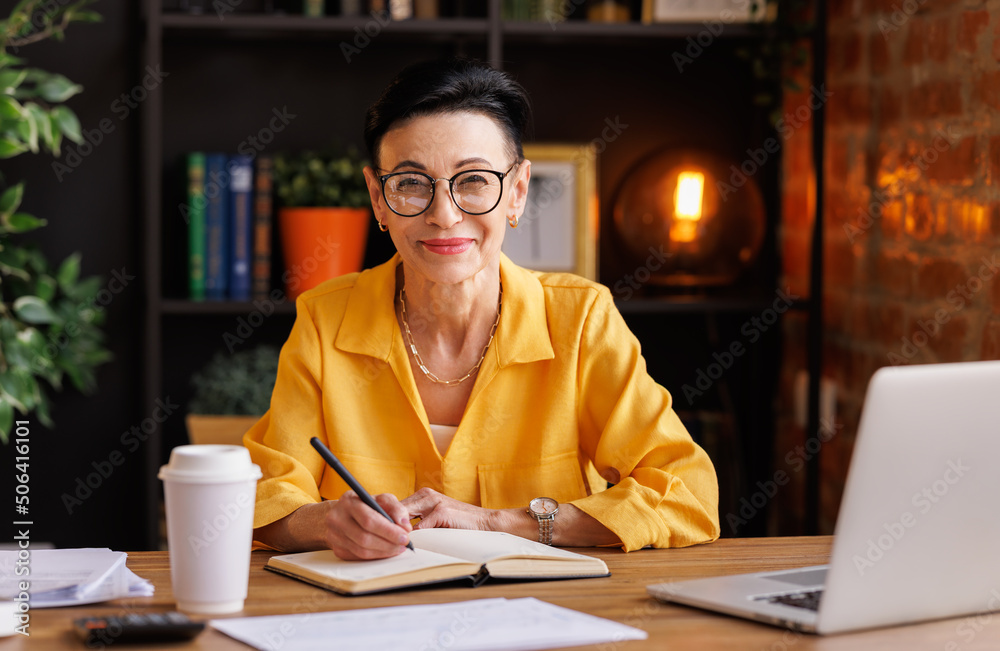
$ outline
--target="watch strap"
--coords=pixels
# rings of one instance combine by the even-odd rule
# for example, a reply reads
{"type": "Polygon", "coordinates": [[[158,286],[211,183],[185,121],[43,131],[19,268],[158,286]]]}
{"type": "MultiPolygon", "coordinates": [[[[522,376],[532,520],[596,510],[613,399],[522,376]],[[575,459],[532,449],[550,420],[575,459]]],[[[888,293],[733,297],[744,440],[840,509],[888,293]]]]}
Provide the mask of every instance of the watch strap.
{"type": "Polygon", "coordinates": [[[538,541],[543,544],[548,545],[552,545],[554,524],[554,514],[550,515],[537,517],[539,528],[539,536],[538,541]]]}

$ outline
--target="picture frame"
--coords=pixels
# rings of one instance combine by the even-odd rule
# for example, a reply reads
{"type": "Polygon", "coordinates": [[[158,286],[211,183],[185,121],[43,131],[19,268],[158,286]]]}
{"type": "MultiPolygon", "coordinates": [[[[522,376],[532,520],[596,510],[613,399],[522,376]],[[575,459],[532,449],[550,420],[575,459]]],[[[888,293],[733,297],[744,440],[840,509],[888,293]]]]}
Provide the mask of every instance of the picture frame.
{"type": "Polygon", "coordinates": [[[593,143],[534,143],[523,145],[525,158],[531,162],[531,174],[527,204],[516,229],[507,229],[502,251],[517,264],[533,270],[552,272],[570,272],[597,282],[598,276],[597,243],[598,237],[597,150],[593,143]]]}
{"type": "Polygon", "coordinates": [[[642,9],[642,22],[647,24],[666,22],[693,22],[714,21],[725,24],[734,23],[760,22],[768,18],[769,5],[775,4],[766,0],[643,0],[642,9]]]}

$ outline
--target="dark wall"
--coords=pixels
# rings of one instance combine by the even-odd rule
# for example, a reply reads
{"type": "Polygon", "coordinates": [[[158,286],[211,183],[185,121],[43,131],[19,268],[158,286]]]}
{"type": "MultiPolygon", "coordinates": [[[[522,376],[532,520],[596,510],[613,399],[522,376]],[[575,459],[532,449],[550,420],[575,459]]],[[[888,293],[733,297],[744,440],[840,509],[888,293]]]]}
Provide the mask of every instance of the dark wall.
{"type": "MultiPolygon", "coordinates": [[[[50,220],[50,225],[35,236],[54,261],[80,250],[85,273],[129,280],[107,307],[107,341],[116,358],[98,371],[98,393],[83,397],[70,388],[56,397],[52,432],[32,421],[31,473],[32,539],[67,546],[107,546],[120,549],[143,549],[143,523],[158,514],[143,514],[146,452],[125,434],[151,416],[156,405],[142,404],[144,270],[139,203],[139,109],[125,112],[119,97],[141,87],[140,25],[131,2],[103,0],[95,6],[106,18],[100,25],[72,25],[64,43],[46,42],[23,50],[32,65],[65,74],[86,89],[69,103],[92,134],[109,125],[98,144],[64,153],[63,163],[76,162],[58,178],[47,155],[19,157],[0,166],[10,180],[27,179],[25,210],[50,220]]],[[[279,106],[300,115],[273,145],[275,149],[315,146],[333,137],[358,144],[363,110],[397,68],[412,60],[449,53],[454,43],[387,36],[347,66],[332,39],[298,39],[255,42],[171,33],[164,42],[164,122],[163,127],[164,211],[176,206],[182,186],[178,162],[184,152],[199,149],[231,150],[279,106]]],[[[503,64],[527,86],[536,104],[536,140],[588,142],[618,117],[630,125],[621,137],[607,143],[599,164],[604,229],[608,228],[609,201],[630,165],[651,150],[697,132],[703,145],[727,143],[734,156],[759,143],[758,116],[745,111],[752,88],[745,69],[733,66],[732,45],[713,49],[685,76],[673,72],[670,56],[680,41],[588,44],[514,39],[504,44],[503,64]]],[[[171,315],[163,321],[163,397],[182,414],[190,391],[186,380],[232,327],[236,316],[171,315]]],[[[710,356],[704,347],[686,368],[677,362],[676,343],[702,328],[697,318],[669,319],[660,314],[634,323],[655,377],[675,391],[710,356]],[[668,335],[667,321],[678,335],[668,335]]],[[[170,260],[183,261],[183,235],[164,213],[164,277],[177,278],[170,260]]],[[[612,286],[627,263],[615,260],[613,247],[602,241],[602,279],[612,286]]],[[[370,240],[366,266],[382,261],[391,253],[387,238],[376,232],[370,240]]],[[[164,450],[184,441],[183,418],[171,418],[163,431],[164,450]]],[[[291,318],[285,314],[254,338],[281,343],[291,318]]],[[[13,494],[13,451],[0,447],[4,494],[13,494]]],[[[459,48],[474,56],[485,56],[481,41],[459,48]]],[[[177,298],[180,290],[165,280],[164,294],[177,298]]]]}
{"type": "MultiPolygon", "coordinates": [[[[100,24],[71,24],[62,43],[49,40],[23,47],[17,54],[36,67],[65,75],[85,89],[69,102],[94,144],[65,146],[60,160],[46,154],[24,154],[0,166],[7,182],[26,181],[23,210],[48,220],[48,226],[26,237],[38,243],[54,264],[77,250],[82,254],[83,275],[100,275],[112,295],[105,308],[107,344],[115,358],[97,370],[98,392],[86,397],[69,386],[60,393],[52,391],[54,428],[46,429],[32,416],[30,420],[30,538],[33,543],[49,542],[59,546],[107,546],[118,549],[141,548],[140,530],[132,524],[142,505],[135,487],[140,484],[142,465],[139,452],[109,461],[110,452],[123,449],[119,437],[141,421],[140,406],[142,288],[136,159],[137,111],[124,112],[115,102],[137,84],[138,31],[134,3],[123,0],[103,0],[92,7],[105,18],[100,24]],[[80,501],[64,505],[64,494],[80,501]],[[55,160],[67,166],[56,171],[52,165],[55,160]]],[[[0,471],[5,495],[13,495],[13,448],[0,446],[0,471]]],[[[3,527],[10,527],[11,518],[4,518],[3,527]]]]}

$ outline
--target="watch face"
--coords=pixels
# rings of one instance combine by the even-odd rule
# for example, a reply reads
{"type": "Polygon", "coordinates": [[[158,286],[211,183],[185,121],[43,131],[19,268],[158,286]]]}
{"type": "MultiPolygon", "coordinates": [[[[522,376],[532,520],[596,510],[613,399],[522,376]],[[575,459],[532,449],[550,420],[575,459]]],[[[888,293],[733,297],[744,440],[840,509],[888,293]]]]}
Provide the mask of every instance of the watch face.
{"type": "Polygon", "coordinates": [[[531,510],[538,515],[546,515],[555,513],[558,509],[558,502],[552,498],[544,497],[540,497],[532,500],[529,505],[531,510]]]}

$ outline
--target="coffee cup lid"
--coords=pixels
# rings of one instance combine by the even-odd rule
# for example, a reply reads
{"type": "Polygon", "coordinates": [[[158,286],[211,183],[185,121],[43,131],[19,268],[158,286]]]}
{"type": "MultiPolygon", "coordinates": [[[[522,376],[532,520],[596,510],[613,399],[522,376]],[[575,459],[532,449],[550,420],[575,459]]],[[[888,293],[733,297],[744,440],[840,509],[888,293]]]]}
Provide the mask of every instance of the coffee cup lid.
{"type": "Polygon", "coordinates": [[[173,448],[168,464],[161,466],[158,476],[162,480],[199,483],[220,483],[247,480],[258,480],[262,475],[259,466],[252,463],[248,450],[241,445],[184,445],[173,448]]]}

